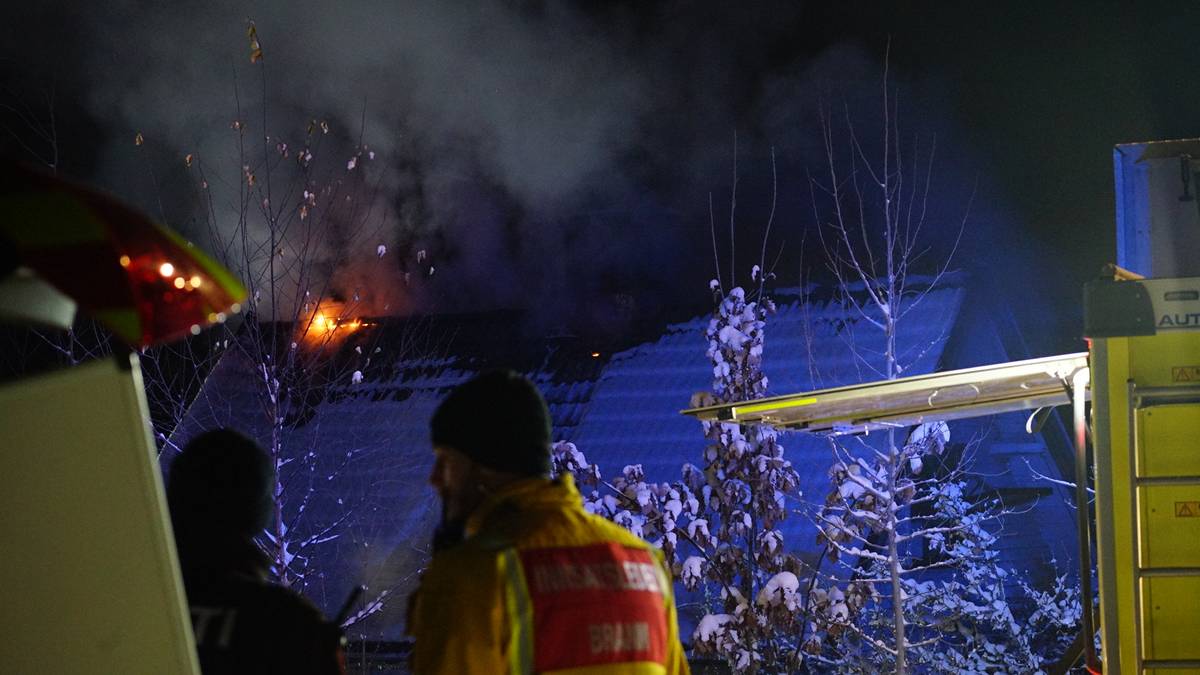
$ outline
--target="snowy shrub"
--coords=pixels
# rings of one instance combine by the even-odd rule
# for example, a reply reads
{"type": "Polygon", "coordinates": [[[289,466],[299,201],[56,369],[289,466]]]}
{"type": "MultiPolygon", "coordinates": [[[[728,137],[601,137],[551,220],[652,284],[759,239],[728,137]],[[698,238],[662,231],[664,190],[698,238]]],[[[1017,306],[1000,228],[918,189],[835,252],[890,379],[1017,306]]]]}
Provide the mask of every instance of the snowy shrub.
{"type": "MultiPolygon", "coordinates": [[[[798,642],[802,591],[799,575],[802,563],[789,551],[779,524],[788,517],[788,498],[799,498],[797,473],[785,456],[776,431],[767,426],[702,422],[707,440],[703,468],[685,467],[683,483],[696,500],[688,512],[693,516],[686,531],[686,544],[706,562],[701,583],[690,570],[688,587],[701,586],[714,601],[694,635],[696,653],[720,655],[737,671],[787,672],[796,670],[804,658],[798,642]],[[721,632],[711,631],[715,617],[720,617],[721,632]]],[[[776,309],[769,298],[748,299],[743,288],[734,288],[721,300],[707,328],[708,355],[713,367],[713,390],[695,395],[691,404],[697,406],[748,400],[766,396],[768,381],[761,368],[766,317],[776,309]]]]}
{"type": "MultiPolygon", "coordinates": [[[[649,483],[640,465],[625,466],[620,476],[607,483],[574,445],[562,442],[554,446],[554,471],[573,473],[579,483],[593,488],[584,492],[585,507],[624,526],[662,548],[674,566],[676,577],[687,591],[699,591],[711,602],[692,637],[695,653],[721,656],[736,670],[778,672],[796,669],[802,660],[797,628],[802,591],[798,575],[802,565],[788,550],[779,523],[788,516],[787,498],[798,498],[798,476],[788,460],[773,428],[704,422],[703,430],[707,443],[702,452],[703,468],[686,463],[675,483],[649,483]]],[[[695,395],[692,404],[701,405],[763,397],[768,389],[761,367],[765,320],[775,307],[769,299],[748,300],[743,288],[735,288],[721,300],[705,333],[714,376],[712,390],[695,395]]]]}

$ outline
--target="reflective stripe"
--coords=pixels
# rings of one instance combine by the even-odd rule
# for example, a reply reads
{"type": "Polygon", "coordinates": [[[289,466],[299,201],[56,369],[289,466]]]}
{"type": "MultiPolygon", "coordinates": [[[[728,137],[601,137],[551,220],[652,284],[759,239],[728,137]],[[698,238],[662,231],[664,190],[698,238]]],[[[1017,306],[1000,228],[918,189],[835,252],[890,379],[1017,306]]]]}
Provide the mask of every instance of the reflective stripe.
{"type": "Polygon", "coordinates": [[[530,597],[523,570],[516,549],[507,549],[502,555],[502,563],[506,577],[505,592],[505,605],[509,621],[510,633],[508,640],[509,674],[514,675],[528,675],[532,673],[533,635],[530,597]]]}
{"type": "Polygon", "coordinates": [[[660,582],[660,587],[664,589],[663,597],[664,605],[668,609],[672,607],[674,602],[673,595],[672,583],[660,560],[660,564],[655,566],[660,582]]]}

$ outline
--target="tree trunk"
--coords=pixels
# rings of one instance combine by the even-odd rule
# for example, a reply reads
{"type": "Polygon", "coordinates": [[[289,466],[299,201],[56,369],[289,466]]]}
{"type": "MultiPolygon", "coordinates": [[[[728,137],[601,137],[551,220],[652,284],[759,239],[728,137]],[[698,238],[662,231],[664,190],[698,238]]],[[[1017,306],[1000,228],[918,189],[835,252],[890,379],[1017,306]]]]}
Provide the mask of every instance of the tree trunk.
{"type": "Polygon", "coordinates": [[[889,469],[888,487],[891,498],[888,508],[888,561],[892,590],[894,635],[896,648],[896,675],[904,675],[907,671],[906,658],[905,616],[902,600],[901,571],[901,561],[898,550],[897,535],[898,518],[895,510],[896,488],[896,477],[900,469],[901,458],[895,444],[895,431],[890,429],[888,439],[891,462],[889,469]]]}

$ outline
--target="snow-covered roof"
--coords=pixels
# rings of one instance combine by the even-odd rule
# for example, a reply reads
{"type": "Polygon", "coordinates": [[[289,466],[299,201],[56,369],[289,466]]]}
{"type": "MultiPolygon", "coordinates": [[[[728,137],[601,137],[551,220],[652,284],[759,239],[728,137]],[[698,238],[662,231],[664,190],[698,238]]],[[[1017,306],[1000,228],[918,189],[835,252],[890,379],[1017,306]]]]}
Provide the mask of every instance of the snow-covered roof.
{"type": "MultiPolygon", "coordinates": [[[[392,592],[385,610],[349,630],[353,636],[396,638],[402,631],[405,598],[428,554],[428,541],[439,516],[436,495],[426,482],[432,463],[427,422],[446,391],[485,368],[513,364],[533,378],[548,399],[558,440],[571,440],[608,476],[617,475],[626,464],[643,464],[648,481],[677,480],[684,462],[701,465],[705,441],[699,422],[679,414],[695,392],[712,389],[712,367],[705,354],[707,315],[666,327],[659,338],[600,359],[555,340],[531,340],[514,333],[512,316],[493,315],[424,326],[435,348],[387,359],[389,345],[404,341],[403,326],[380,325],[375,339],[382,348],[374,367],[364,368],[362,382],[340,379],[315,402],[312,418],[284,433],[290,447],[309,448],[321,458],[307,475],[293,475],[290,480],[312,480],[319,488],[305,507],[318,515],[314,520],[328,522],[353,507],[339,538],[311,547],[312,567],[324,573],[306,580],[304,592],[328,612],[335,612],[354,583],[368,583],[367,599],[385,588],[392,592]]],[[[778,310],[767,322],[763,362],[771,393],[779,394],[881,379],[852,355],[851,342],[859,354],[883,353],[882,333],[861,328],[862,319],[839,303],[792,289],[775,293],[778,310]]],[[[266,442],[270,432],[262,416],[245,413],[255,409],[253,370],[231,353],[212,375],[177,436],[185,439],[197,430],[223,424],[238,427],[266,442]]],[[[961,311],[965,290],[953,282],[930,291],[901,327],[898,349],[910,366],[905,375],[932,372],[939,364],[961,311]]],[[[826,472],[832,461],[826,440],[790,432],[781,438],[787,456],[800,472],[802,491],[820,500],[829,488],[826,472]]],[[[1033,460],[1047,476],[1058,474],[1044,451],[1013,452],[1010,456],[1033,460]]],[[[810,529],[804,537],[790,537],[789,545],[808,546],[813,540],[810,529]]],[[[800,517],[790,528],[802,529],[800,517]]]]}
{"type": "MultiPolygon", "coordinates": [[[[664,481],[678,478],[680,464],[688,461],[700,465],[705,442],[699,421],[678,414],[690,405],[692,393],[711,390],[713,377],[704,332],[710,317],[705,316],[668,327],[659,340],[615,354],[603,371],[582,421],[569,437],[607,475],[618,474],[624,465],[642,463],[648,480],[664,481]]],[[[763,363],[771,392],[782,394],[880,379],[884,377],[863,365],[849,347],[851,342],[859,354],[883,354],[885,336],[880,331],[857,328],[862,319],[836,301],[807,299],[796,291],[776,293],[777,312],[766,320],[763,363]]],[[[913,356],[910,375],[933,371],[953,327],[964,289],[948,285],[928,293],[920,311],[902,333],[898,352],[913,356]]],[[[818,437],[787,433],[782,440],[789,459],[800,469],[803,490],[827,488],[825,471],[831,463],[827,443],[818,437]]]]}

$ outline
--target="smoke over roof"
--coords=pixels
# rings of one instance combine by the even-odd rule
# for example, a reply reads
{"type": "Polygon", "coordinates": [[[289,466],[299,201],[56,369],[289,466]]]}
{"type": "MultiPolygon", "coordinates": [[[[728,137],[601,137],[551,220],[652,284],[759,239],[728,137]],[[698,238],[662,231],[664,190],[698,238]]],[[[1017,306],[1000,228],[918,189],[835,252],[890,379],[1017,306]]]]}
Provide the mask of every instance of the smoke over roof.
{"type": "MultiPolygon", "coordinates": [[[[6,21],[5,42],[15,48],[6,65],[25,77],[40,73],[26,92],[53,83],[57,99],[79,107],[75,127],[95,130],[62,153],[91,153],[83,171],[195,237],[196,200],[181,158],[192,153],[205,160],[228,190],[241,179],[232,121],[248,124],[247,140],[301,138],[310,120],[327,121],[332,130],[315,159],[340,169],[365,143],[376,158],[357,167],[375,185],[378,240],[390,250],[383,264],[346,264],[357,252],[331,250],[327,262],[339,294],[363,293],[375,312],[450,311],[505,307],[542,308],[542,323],[589,329],[660,314],[679,304],[703,304],[714,264],[709,207],[710,193],[725,269],[735,141],[738,155],[738,272],[748,276],[772,202],[771,147],[777,146],[777,209],[771,257],[783,250],[781,271],[795,281],[802,230],[812,219],[804,168],[823,162],[813,107],[821,99],[875,112],[883,63],[852,44],[805,44],[814,33],[796,3],[758,3],[751,9],[716,3],[701,5],[470,1],[469,2],[215,2],[175,5],[49,3],[38,21],[6,21]],[[250,64],[246,19],[253,18],[265,61],[250,64]],[[134,134],[141,133],[148,151],[134,147],[134,134]]],[[[924,113],[920,124],[936,127],[924,113]]]]}

